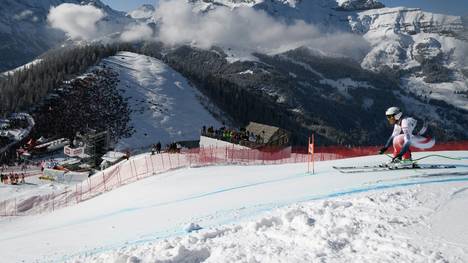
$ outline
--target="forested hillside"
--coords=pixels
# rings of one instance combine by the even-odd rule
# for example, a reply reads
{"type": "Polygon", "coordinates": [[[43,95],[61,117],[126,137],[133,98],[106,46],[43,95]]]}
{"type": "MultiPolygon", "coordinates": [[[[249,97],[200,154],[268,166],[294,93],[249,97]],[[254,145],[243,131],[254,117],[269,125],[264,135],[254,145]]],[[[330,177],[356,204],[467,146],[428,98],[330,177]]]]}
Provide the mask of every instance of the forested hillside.
{"type": "MultiPolygon", "coordinates": [[[[160,59],[184,76],[241,127],[253,121],[279,126],[292,132],[292,144],[302,144],[310,133],[315,132],[322,144],[364,145],[383,143],[392,129],[386,125],[383,112],[390,105],[402,105],[402,100],[425,110],[424,114],[412,115],[422,122],[429,122],[432,134],[441,140],[464,139],[468,137],[466,132],[467,114],[462,109],[458,109],[442,101],[425,100],[399,89],[398,75],[393,72],[377,73],[362,69],[358,63],[348,58],[318,56],[306,48],[300,48],[276,55],[255,54],[257,61],[228,62],[226,53],[217,48],[206,50],[185,46],[167,48],[156,41],[138,45],[125,44],[109,46],[102,45],[70,48],[56,50],[42,56],[41,61],[0,81],[2,114],[15,111],[44,112],[44,105],[49,105],[62,114],[37,117],[46,124],[56,117],[66,124],[71,117],[89,121],[89,116],[107,119],[100,125],[87,123],[91,127],[123,125],[121,129],[113,128],[115,137],[128,135],[132,130],[125,125],[125,104],[113,105],[122,110],[114,111],[108,100],[95,103],[106,103],[104,115],[97,113],[101,106],[92,107],[88,96],[94,92],[111,92],[105,84],[107,91],[91,91],[102,84],[101,78],[112,84],[112,72],[97,75],[82,82],[66,82],[88,71],[103,58],[114,55],[118,51],[131,51],[160,59]],[[50,103],[56,94],[75,86],[87,94],[76,95],[75,101],[68,95],[50,103]],[[67,104],[83,104],[82,110],[64,117],[67,104]],[[115,122],[109,122],[108,112],[123,113],[115,122]]],[[[61,128],[52,128],[57,136],[71,136],[77,129],[61,133],[61,128]]],[[[415,109],[408,108],[404,111],[411,115],[415,109]]],[[[118,101],[122,101],[116,93],[113,97],[118,101]]],[[[45,132],[47,126],[39,126],[45,132]]]]}

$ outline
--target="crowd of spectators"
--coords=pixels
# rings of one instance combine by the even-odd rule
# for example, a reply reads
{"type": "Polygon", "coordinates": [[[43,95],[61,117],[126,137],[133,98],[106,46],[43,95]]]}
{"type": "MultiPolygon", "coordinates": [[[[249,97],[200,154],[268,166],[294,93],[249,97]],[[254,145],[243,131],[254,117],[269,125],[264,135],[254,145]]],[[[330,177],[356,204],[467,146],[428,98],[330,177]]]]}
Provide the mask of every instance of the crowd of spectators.
{"type": "Polygon", "coordinates": [[[23,173],[20,174],[15,172],[5,173],[1,172],[3,173],[0,173],[0,182],[3,184],[11,184],[15,185],[17,184],[21,184],[25,183],[25,174],[23,173]]]}
{"type": "MultiPolygon", "coordinates": [[[[182,148],[181,144],[179,143],[173,142],[165,145],[164,152],[173,153],[180,153],[182,148]]],[[[151,154],[154,155],[155,153],[160,154],[162,150],[162,146],[160,142],[153,144],[151,150],[151,154]]]]}
{"type": "Polygon", "coordinates": [[[227,129],[224,125],[220,128],[215,130],[213,126],[207,127],[203,125],[201,133],[204,136],[209,137],[228,142],[242,145],[250,147],[260,146],[265,143],[264,136],[247,131],[244,127],[238,130],[234,129],[227,129]]]}
{"type": "Polygon", "coordinates": [[[129,137],[133,132],[133,128],[129,127],[130,113],[128,103],[119,92],[118,85],[119,81],[117,73],[106,69],[96,69],[91,73],[79,78],[64,83],[50,95],[44,103],[35,109],[34,114],[34,118],[36,121],[35,137],[43,136],[49,138],[67,138],[72,140],[77,131],[86,132],[89,128],[100,131],[107,130],[111,138],[116,140],[122,137],[129,137]]]}
{"type": "Polygon", "coordinates": [[[4,164],[0,166],[0,175],[1,183],[8,184],[16,184],[25,183],[25,180],[26,172],[31,169],[35,170],[34,169],[40,166],[40,162],[14,162],[11,166],[4,164]]]}

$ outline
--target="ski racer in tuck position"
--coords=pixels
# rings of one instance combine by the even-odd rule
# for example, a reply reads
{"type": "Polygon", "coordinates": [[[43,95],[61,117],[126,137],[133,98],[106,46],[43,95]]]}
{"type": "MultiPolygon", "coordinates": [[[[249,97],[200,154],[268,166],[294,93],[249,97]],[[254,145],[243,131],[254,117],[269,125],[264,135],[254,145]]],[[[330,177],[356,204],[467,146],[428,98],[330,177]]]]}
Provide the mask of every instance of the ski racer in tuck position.
{"type": "Polygon", "coordinates": [[[410,146],[421,149],[428,149],[434,146],[436,140],[421,136],[426,132],[427,128],[425,125],[418,134],[414,136],[413,132],[417,124],[417,120],[410,117],[403,117],[403,112],[397,107],[391,107],[385,112],[388,122],[392,125],[394,125],[394,129],[392,134],[383,148],[380,149],[379,154],[384,154],[392,143],[393,145],[393,157],[391,163],[396,163],[402,161],[411,162],[412,160],[411,151],[410,146]]]}

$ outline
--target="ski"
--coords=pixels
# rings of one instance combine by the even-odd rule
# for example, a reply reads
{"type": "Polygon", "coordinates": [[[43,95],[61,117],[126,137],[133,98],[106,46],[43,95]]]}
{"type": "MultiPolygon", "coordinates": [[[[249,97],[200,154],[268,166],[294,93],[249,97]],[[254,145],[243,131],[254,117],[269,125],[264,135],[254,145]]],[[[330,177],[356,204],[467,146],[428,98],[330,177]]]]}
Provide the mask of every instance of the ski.
{"type": "Polygon", "coordinates": [[[377,165],[373,165],[357,166],[333,166],[334,169],[341,170],[359,169],[367,169],[382,168],[386,168],[387,166],[387,164],[381,164],[377,165]]]}
{"type": "Polygon", "coordinates": [[[418,164],[412,163],[414,164],[399,166],[401,165],[391,165],[385,164],[370,166],[338,167],[334,166],[333,168],[340,171],[342,173],[359,173],[374,172],[387,171],[404,170],[427,169],[452,169],[457,167],[454,165],[449,165],[427,164],[418,164]]]}

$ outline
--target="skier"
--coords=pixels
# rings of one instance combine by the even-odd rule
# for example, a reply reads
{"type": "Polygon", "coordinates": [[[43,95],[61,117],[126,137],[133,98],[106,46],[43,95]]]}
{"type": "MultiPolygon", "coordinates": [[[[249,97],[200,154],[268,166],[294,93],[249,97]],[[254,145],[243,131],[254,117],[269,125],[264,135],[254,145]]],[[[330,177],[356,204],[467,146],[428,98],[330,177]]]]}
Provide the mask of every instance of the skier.
{"type": "Polygon", "coordinates": [[[393,143],[393,157],[391,163],[396,163],[401,161],[412,162],[412,159],[410,147],[411,146],[423,149],[431,148],[435,142],[433,139],[420,136],[427,130],[425,126],[417,135],[413,135],[413,132],[418,122],[414,118],[408,117],[403,117],[402,111],[397,107],[389,107],[385,113],[388,121],[392,125],[394,125],[394,129],[392,134],[383,148],[380,149],[379,154],[383,154],[393,143]]]}

